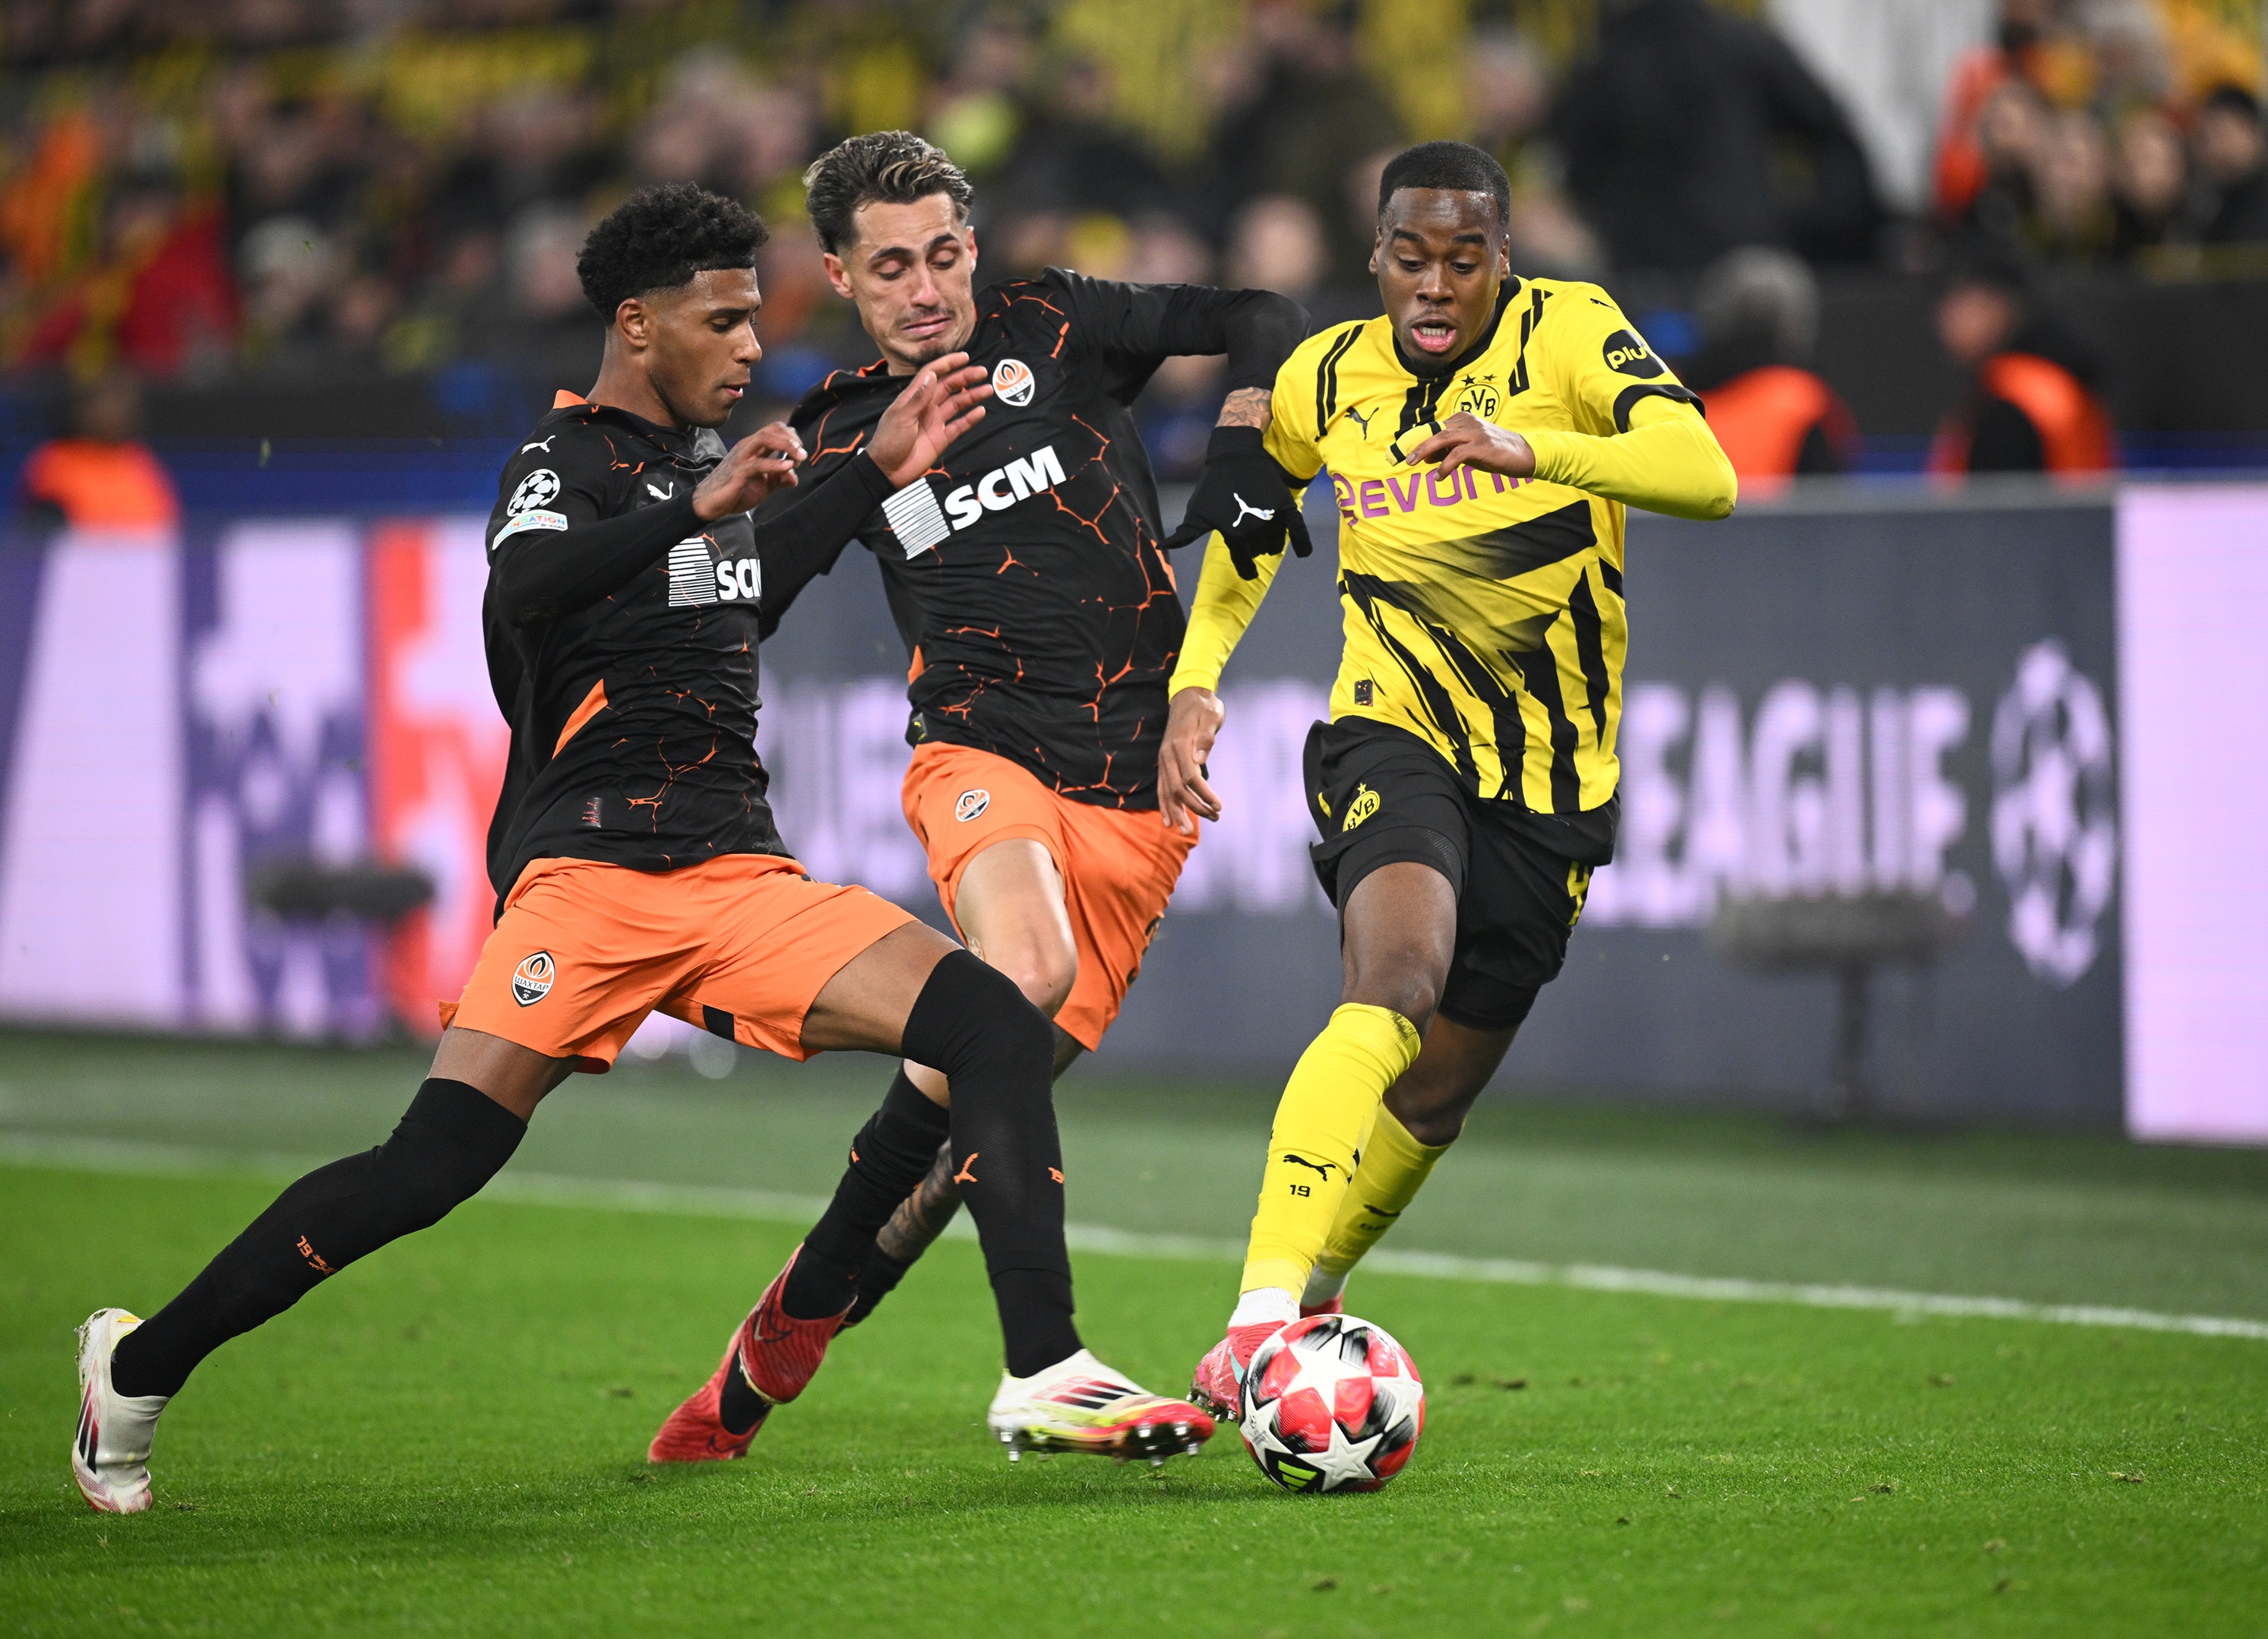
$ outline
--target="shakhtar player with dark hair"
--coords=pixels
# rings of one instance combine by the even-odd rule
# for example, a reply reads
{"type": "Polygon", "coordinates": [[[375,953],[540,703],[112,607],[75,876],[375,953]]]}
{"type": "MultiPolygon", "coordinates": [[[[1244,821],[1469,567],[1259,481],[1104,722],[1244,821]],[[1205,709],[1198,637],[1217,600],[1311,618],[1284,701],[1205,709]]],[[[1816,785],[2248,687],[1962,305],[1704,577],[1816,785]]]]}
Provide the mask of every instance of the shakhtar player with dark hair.
{"type": "Polygon", "coordinates": [[[578,263],[584,289],[608,326],[602,369],[586,398],[564,394],[504,467],[489,528],[484,626],[493,690],[512,727],[510,762],[488,843],[498,918],[411,1105],[387,1141],[300,1178],[147,1323],[120,1309],[99,1310],[80,1331],[82,1409],[72,1461],[81,1491],[99,1510],[139,1512],[151,1502],[146,1461],[157,1418],[201,1360],[358,1259],[446,1215],[505,1164],[539,1102],[576,1069],[601,1073],[653,1009],[794,1059],[839,1048],[904,1055],[939,1068],[964,1089],[949,1113],[919,1094],[889,1098],[853,1141],[850,1163],[825,1215],[731,1342],[706,1396],[764,1406],[795,1396],[850,1305],[877,1230],[929,1169],[941,1141],[973,1170],[964,1188],[992,1273],[1009,1366],[990,1422],[1010,1442],[1092,1441],[1101,1421],[1123,1451],[1182,1451],[1211,1429],[1186,1405],[1145,1395],[1085,1351],[1073,1327],[1048,1023],[1008,978],[869,891],[814,882],[775,831],[755,742],[762,552],[836,537],[983,418],[983,373],[949,353],[929,361],[852,458],[755,527],[748,509],[797,481],[800,441],[777,424],[726,449],[718,436],[757,359],[755,260],[764,225],[739,205],[686,184],[637,194],[592,232],[578,263]]]}
{"type": "MultiPolygon", "coordinates": [[[[1307,542],[1282,471],[1261,447],[1275,375],[1305,334],[1303,310],[1274,292],[1106,282],[1057,269],[978,291],[969,182],[944,152],[914,135],[894,130],[847,140],[807,171],[807,205],[836,292],[851,301],[881,357],[865,369],[836,373],[803,399],[792,419],[821,482],[862,457],[895,406],[939,359],[964,353],[990,376],[985,424],[831,543],[765,553],[767,631],[807,579],[829,568],[854,534],[875,555],[909,660],[911,755],[902,800],[942,902],[971,949],[1054,1019],[1057,1070],[1098,1045],[1120,1008],[1196,837],[1195,821],[1169,824],[1158,811],[1156,763],[1185,621],[1163,552],[1219,531],[1243,562],[1307,542]],[[1228,392],[1199,483],[1179,529],[1164,535],[1153,478],[1128,406],[1167,356],[1226,353],[1228,392]]],[[[863,1319],[946,1224],[961,1194],[984,1178],[989,1155],[967,1170],[946,1152],[873,1248],[850,1318],[863,1319]]],[[[912,1053],[887,1095],[893,1107],[946,1096],[948,1076],[912,1053]]],[[[740,1434],[729,1421],[714,1434],[720,1447],[740,1434]]]]}

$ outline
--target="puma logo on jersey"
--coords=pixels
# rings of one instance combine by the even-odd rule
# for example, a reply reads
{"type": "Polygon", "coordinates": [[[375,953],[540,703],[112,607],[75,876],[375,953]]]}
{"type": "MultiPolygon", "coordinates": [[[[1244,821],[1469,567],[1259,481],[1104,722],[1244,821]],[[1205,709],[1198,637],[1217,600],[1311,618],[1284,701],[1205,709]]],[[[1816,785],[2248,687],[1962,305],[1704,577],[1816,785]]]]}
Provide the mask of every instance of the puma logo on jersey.
{"type": "Polygon", "coordinates": [[[1285,1163],[1300,1165],[1317,1171],[1327,1179],[1333,1163],[1314,1162],[1286,1151],[1278,1158],[1285,1163]]]}
{"type": "Polygon", "coordinates": [[[665,487],[648,482],[645,487],[652,497],[658,500],[667,500],[674,496],[674,484],[665,487]]]}
{"type": "Polygon", "coordinates": [[[555,434],[551,437],[541,441],[528,443],[522,446],[519,453],[540,450],[549,454],[550,443],[558,436],[555,434]]]}
{"type": "Polygon", "coordinates": [[[1232,528],[1241,528],[1248,515],[1256,518],[1263,521],[1270,520],[1276,514],[1276,508],[1263,509],[1252,506],[1239,494],[1233,493],[1233,498],[1237,503],[1239,510],[1237,518],[1230,524],[1232,528]]]}
{"type": "Polygon", "coordinates": [[[1368,427],[1373,417],[1376,412],[1366,414],[1351,406],[1346,412],[1349,418],[1355,420],[1361,428],[1363,436],[1366,440],[1368,427]]]}

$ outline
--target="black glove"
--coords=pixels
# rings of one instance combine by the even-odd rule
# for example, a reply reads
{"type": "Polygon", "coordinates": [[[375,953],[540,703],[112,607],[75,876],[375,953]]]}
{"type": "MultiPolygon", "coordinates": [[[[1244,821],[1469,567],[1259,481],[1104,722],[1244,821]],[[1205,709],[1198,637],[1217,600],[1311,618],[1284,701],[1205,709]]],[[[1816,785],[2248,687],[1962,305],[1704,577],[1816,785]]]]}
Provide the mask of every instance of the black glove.
{"type": "Polygon", "coordinates": [[[1294,555],[1306,558],[1313,550],[1307,528],[1282,469],[1263,449],[1262,432],[1251,427],[1216,427],[1209,442],[1205,462],[1179,528],[1162,543],[1168,551],[1219,531],[1242,579],[1257,579],[1256,559],[1285,551],[1287,535],[1294,555]]]}

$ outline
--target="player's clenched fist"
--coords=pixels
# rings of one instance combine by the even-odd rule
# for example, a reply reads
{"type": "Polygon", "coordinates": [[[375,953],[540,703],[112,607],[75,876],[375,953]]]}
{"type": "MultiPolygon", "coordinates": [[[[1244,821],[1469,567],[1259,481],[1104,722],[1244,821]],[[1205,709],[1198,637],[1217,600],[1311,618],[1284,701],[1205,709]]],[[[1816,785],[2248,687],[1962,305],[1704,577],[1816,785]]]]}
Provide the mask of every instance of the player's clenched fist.
{"type": "Polygon", "coordinates": [[[1174,694],[1160,751],[1158,787],[1160,811],[1167,826],[1194,835],[1197,817],[1217,822],[1222,807],[1205,778],[1205,764],[1225,717],[1225,708],[1218,695],[1210,689],[1189,686],[1174,694]]]}
{"type": "Polygon", "coordinates": [[[1313,550],[1308,533],[1283,470],[1263,448],[1262,431],[1249,426],[1220,426],[1211,436],[1204,466],[1179,528],[1161,543],[1169,551],[1215,532],[1220,533],[1242,578],[1256,579],[1257,557],[1283,553],[1288,541],[1294,554],[1304,558],[1313,550]]]}
{"type": "Polygon", "coordinates": [[[797,434],[786,424],[774,422],[738,442],[693,492],[695,515],[705,522],[753,509],[776,490],[794,485],[798,481],[793,469],[806,458],[805,448],[797,434]]]}

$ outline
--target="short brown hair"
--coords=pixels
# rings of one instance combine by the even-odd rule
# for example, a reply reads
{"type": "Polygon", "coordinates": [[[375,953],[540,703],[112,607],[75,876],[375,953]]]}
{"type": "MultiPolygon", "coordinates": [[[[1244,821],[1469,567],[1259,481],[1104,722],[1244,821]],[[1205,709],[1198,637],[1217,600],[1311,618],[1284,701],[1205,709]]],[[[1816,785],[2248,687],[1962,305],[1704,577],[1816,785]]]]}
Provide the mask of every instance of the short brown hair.
{"type": "Polygon", "coordinates": [[[958,219],[966,222],[974,192],[965,174],[941,149],[910,132],[891,129],[848,138],[814,161],[805,173],[807,214],[825,249],[833,253],[854,240],[853,216],[858,208],[868,203],[909,203],[934,194],[944,193],[953,201],[958,219]]]}

